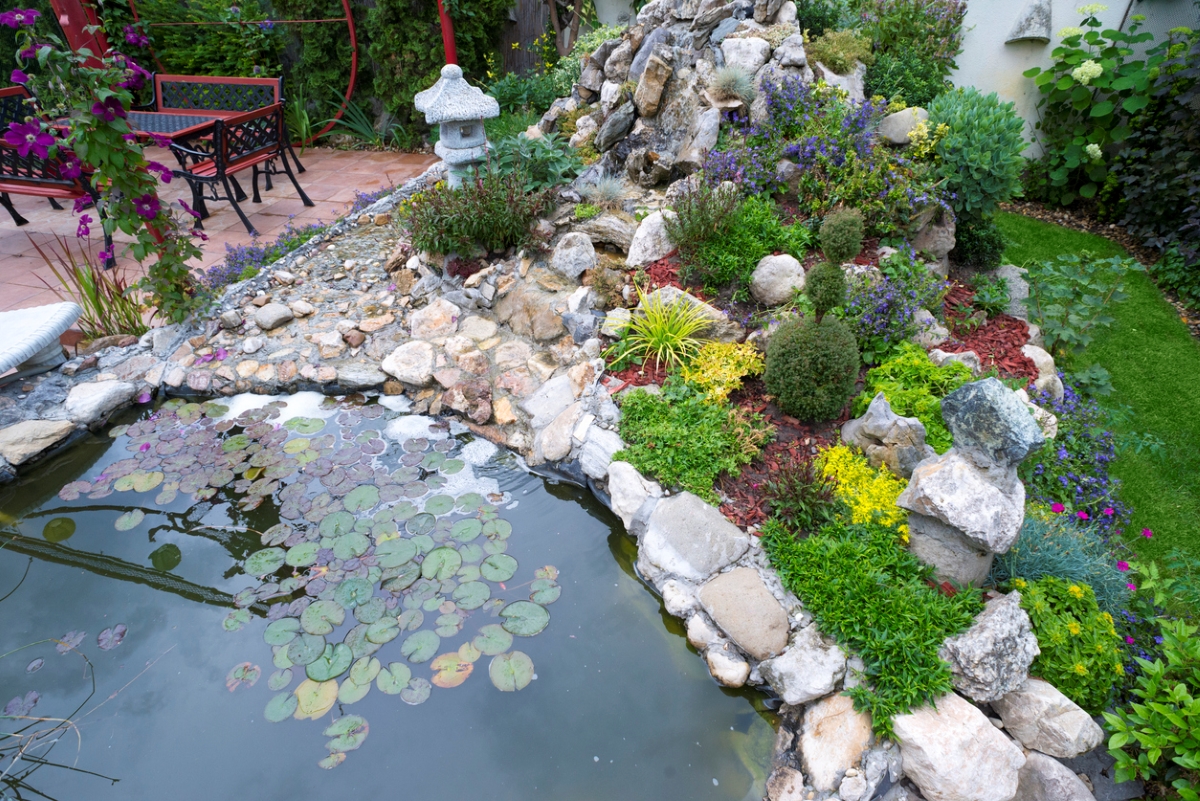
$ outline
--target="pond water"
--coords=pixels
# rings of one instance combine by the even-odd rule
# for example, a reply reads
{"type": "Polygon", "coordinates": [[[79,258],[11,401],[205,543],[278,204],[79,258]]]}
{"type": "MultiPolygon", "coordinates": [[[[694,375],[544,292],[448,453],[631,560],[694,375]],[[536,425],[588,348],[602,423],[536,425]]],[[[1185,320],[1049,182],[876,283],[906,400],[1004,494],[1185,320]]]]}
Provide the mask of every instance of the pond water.
{"type": "Polygon", "coordinates": [[[108,436],[92,436],[0,493],[0,651],[1,730],[22,735],[0,739],[1,798],[128,799],[459,797],[505,799],[759,799],[774,732],[755,695],[718,688],[659,602],[633,574],[634,545],[611,514],[586,492],[531,476],[510,453],[402,410],[300,394],[287,400],[238,396],[222,406],[173,403],[128,418],[108,436]]]}

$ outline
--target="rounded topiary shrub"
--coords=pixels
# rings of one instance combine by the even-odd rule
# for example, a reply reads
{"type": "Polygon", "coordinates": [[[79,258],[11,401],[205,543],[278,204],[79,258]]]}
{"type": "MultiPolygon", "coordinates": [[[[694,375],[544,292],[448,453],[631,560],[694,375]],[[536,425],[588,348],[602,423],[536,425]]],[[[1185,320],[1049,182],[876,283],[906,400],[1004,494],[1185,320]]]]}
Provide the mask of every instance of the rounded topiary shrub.
{"type": "Polygon", "coordinates": [[[819,322],[805,318],[787,321],[773,334],[769,342],[763,379],[767,389],[785,413],[807,422],[825,421],[837,417],[854,392],[859,370],[860,359],[856,341],[850,329],[839,319],[828,317],[819,322]]]}
{"type": "Polygon", "coordinates": [[[852,259],[861,252],[864,234],[864,223],[862,215],[857,209],[840,209],[827,215],[820,228],[821,248],[827,260],[839,264],[852,259]]]}
{"type": "Polygon", "coordinates": [[[813,305],[818,321],[822,320],[825,314],[831,309],[841,305],[845,302],[847,288],[845,276],[840,266],[831,262],[822,262],[812,268],[806,276],[804,291],[813,305]]]}

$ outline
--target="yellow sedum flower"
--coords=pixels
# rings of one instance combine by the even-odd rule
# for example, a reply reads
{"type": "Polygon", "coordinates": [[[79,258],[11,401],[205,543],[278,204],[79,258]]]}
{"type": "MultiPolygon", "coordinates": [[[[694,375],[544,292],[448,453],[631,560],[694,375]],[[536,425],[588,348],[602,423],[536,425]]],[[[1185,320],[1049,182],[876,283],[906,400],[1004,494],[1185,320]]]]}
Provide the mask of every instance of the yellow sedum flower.
{"type": "Polygon", "coordinates": [[[907,512],[896,505],[896,499],[907,486],[907,482],[884,469],[878,470],[872,467],[864,456],[852,450],[843,444],[827,448],[820,454],[818,463],[823,475],[835,481],[837,497],[850,509],[852,524],[875,523],[895,528],[906,542],[908,537],[907,512]]]}
{"type": "Polygon", "coordinates": [[[1080,635],[1082,629],[1079,623],[1075,621],[1070,621],[1067,625],[1068,630],[1072,636],[1076,636],[1080,635]]]}
{"type": "Polygon", "coordinates": [[[1020,590],[1025,589],[1028,585],[1024,579],[1020,578],[1017,578],[1012,581],[1013,588],[1020,590]]]}
{"type": "Polygon", "coordinates": [[[1073,597],[1077,599],[1082,599],[1084,595],[1083,589],[1077,585],[1073,584],[1068,587],[1068,593],[1073,597]]]}
{"type": "Polygon", "coordinates": [[[1086,667],[1081,663],[1076,663],[1073,668],[1074,672],[1079,675],[1087,675],[1088,671],[1086,667]]]}

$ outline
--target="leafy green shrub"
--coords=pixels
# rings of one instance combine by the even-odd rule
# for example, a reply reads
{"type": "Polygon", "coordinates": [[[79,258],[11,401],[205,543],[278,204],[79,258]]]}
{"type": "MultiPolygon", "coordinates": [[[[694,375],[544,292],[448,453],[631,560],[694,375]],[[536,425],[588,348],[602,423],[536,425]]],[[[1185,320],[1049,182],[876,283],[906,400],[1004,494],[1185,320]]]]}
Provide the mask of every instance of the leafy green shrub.
{"type": "Polygon", "coordinates": [[[726,66],[717,70],[713,78],[712,87],[721,98],[728,99],[739,99],[748,106],[753,101],[755,94],[753,77],[746,69],[736,66],[726,66]]]}
{"type": "Polygon", "coordinates": [[[972,306],[985,312],[989,318],[1005,313],[1009,303],[1009,290],[1007,280],[1000,276],[988,275],[980,273],[970,278],[970,285],[974,292],[972,306]]]}
{"type": "Polygon", "coordinates": [[[804,460],[798,459],[786,463],[775,473],[775,477],[766,484],[766,499],[772,515],[792,532],[807,534],[835,521],[848,512],[837,496],[835,483],[824,475],[822,470],[813,459],[804,460]]]}
{"type": "Polygon", "coordinates": [[[608,354],[616,370],[632,364],[643,364],[651,360],[664,367],[675,367],[691,359],[702,348],[698,336],[709,327],[710,321],[699,306],[688,302],[681,297],[670,303],[665,302],[661,292],[656,292],[647,298],[638,288],[641,313],[635,312],[624,330],[623,338],[613,345],[608,354]]]}
{"type": "Polygon", "coordinates": [[[826,261],[814,266],[806,276],[804,291],[812,304],[817,321],[820,322],[831,309],[841,306],[846,301],[847,285],[844,272],[839,265],[826,261]]]}
{"type": "Polygon", "coordinates": [[[860,61],[869,66],[874,60],[870,41],[854,30],[828,31],[806,44],[806,52],[810,63],[818,62],[840,75],[847,74],[853,70],[855,61],[860,61]]]}
{"type": "Polygon", "coordinates": [[[416,196],[405,206],[402,213],[415,249],[444,254],[457,251],[468,252],[478,244],[492,251],[502,250],[511,245],[530,245],[534,239],[531,228],[538,216],[552,201],[552,190],[526,191],[526,178],[518,171],[507,175],[488,173],[466,180],[461,188],[454,189],[443,183],[416,196]]]}
{"type": "Polygon", "coordinates": [[[968,213],[960,216],[956,222],[955,245],[949,256],[957,264],[983,269],[993,269],[1001,265],[1006,244],[1002,233],[992,218],[968,213]]]}
{"type": "Polygon", "coordinates": [[[1026,146],[1022,136],[1024,123],[1016,113],[1012,102],[1002,103],[994,92],[985,96],[972,87],[942,94],[930,103],[928,125],[932,130],[945,123],[950,129],[937,143],[934,150],[938,157],[938,176],[945,181],[945,188],[954,195],[951,204],[958,215],[992,216],[1000,203],[1005,202],[1021,191],[1021,171],[1025,163],[1020,154],[1026,146]]]}
{"type": "Polygon", "coordinates": [[[865,94],[869,97],[880,96],[889,100],[901,100],[909,106],[925,107],[936,97],[947,89],[947,82],[941,74],[938,62],[914,48],[905,48],[894,53],[886,52],[877,54],[875,62],[867,68],[864,81],[865,94]]]}
{"type": "Polygon", "coordinates": [[[937,314],[942,307],[944,298],[949,288],[949,283],[930,270],[926,264],[911,248],[906,246],[880,260],[878,266],[885,279],[895,285],[903,292],[911,292],[919,307],[937,314]]]}
{"type": "Polygon", "coordinates": [[[805,32],[806,39],[821,36],[826,30],[837,30],[842,10],[842,3],[837,0],[798,0],[797,5],[797,24],[800,30],[805,32]]]}
{"type": "Polygon", "coordinates": [[[694,358],[681,369],[681,378],[701,391],[710,401],[724,403],[731,392],[741,387],[743,379],[748,376],[761,374],[764,364],[762,353],[750,343],[709,342],[701,347],[694,358]]]}
{"type": "Polygon", "coordinates": [[[576,206],[574,212],[575,219],[582,221],[594,218],[600,214],[602,210],[597,206],[586,203],[581,203],[576,206]]]}
{"type": "Polygon", "coordinates": [[[1000,585],[1018,577],[1032,583],[1046,576],[1054,576],[1067,581],[1091,586],[1101,609],[1115,615],[1128,606],[1130,593],[1127,587],[1128,579],[1117,567],[1099,532],[1091,526],[1077,523],[1072,516],[1047,512],[1043,508],[1027,511],[1018,541],[1007,553],[998,555],[993,564],[990,581],[1000,585]]]}
{"type": "Polygon", "coordinates": [[[955,66],[954,58],[962,51],[963,25],[967,8],[966,0],[867,0],[860,4],[863,32],[875,42],[877,52],[885,54],[901,54],[907,52],[918,52],[934,63],[932,74],[944,78],[955,66]]]}
{"type": "Polygon", "coordinates": [[[820,240],[823,253],[828,261],[840,264],[851,260],[861,252],[864,233],[864,223],[862,213],[855,209],[841,209],[828,214],[820,226],[820,240]]]}
{"type": "Polygon", "coordinates": [[[974,379],[970,369],[961,363],[951,362],[939,367],[932,362],[925,351],[913,342],[900,344],[896,355],[867,372],[863,393],[856,398],[852,412],[853,416],[862,416],[876,394],[882,392],[896,415],[918,418],[926,429],[926,442],[939,453],[944,453],[952,444],[952,436],[943,419],[941,409],[941,398],[974,379]]]}
{"type": "Polygon", "coordinates": [[[575,42],[569,55],[558,59],[548,73],[552,80],[556,97],[564,97],[570,95],[574,84],[580,79],[582,71],[582,61],[607,40],[619,38],[624,30],[623,26],[599,26],[581,35],[575,42]]]}
{"type": "Polygon", "coordinates": [[[1200,309],[1200,260],[1189,264],[1178,244],[1172,244],[1164,252],[1158,262],[1151,269],[1158,285],[1175,293],[1189,307],[1200,309]]]}
{"type": "Polygon", "coordinates": [[[748,414],[727,404],[714,404],[685,384],[669,381],[662,395],[653,395],[643,390],[632,391],[623,400],[619,433],[628,446],[614,455],[614,460],[628,461],[640,471],[653,477],[668,487],[685,489],[710,502],[717,503],[718,499],[712,487],[715,479],[722,473],[738,476],[741,467],[753,459],[771,435],[770,427],[764,424],[758,415],[748,414]]]}
{"type": "Polygon", "coordinates": [[[1200,799],[1194,779],[1200,767],[1200,638],[1195,637],[1198,628],[1182,620],[1162,620],[1162,657],[1151,662],[1141,658],[1137,660],[1142,670],[1131,693],[1133,700],[1129,707],[1103,713],[1110,734],[1109,752],[1116,760],[1116,782],[1134,779],[1156,780],[1173,787],[1183,801],[1196,801],[1200,799]]]}
{"type": "Polygon", "coordinates": [[[931,587],[933,571],[899,544],[896,530],[878,525],[830,525],[801,541],[774,519],[763,526],[762,542],[785,587],[798,596],[824,634],[831,636],[845,649],[860,656],[865,665],[865,681],[849,691],[857,709],[870,713],[878,736],[891,734],[892,717],[933,701],[952,690],[950,667],[937,656],[943,641],[969,627],[983,607],[978,590],[968,588],[949,598],[931,587]]]}
{"type": "Polygon", "coordinates": [[[1091,714],[1098,714],[1106,708],[1114,686],[1125,674],[1121,659],[1120,639],[1115,630],[1112,615],[1099,609],[1093,590],[1089,585],[1047,575],[1033,583],[1017,577],[1009,585],[1021,593],[1021,606],[1029,615],[1041,651],[1029,671],[1051,683],[1065,695],[1091,714]]]}
{"type": "Polygon", "coordinates": [[[831,420],[837,417],[853,393],[858,376],[860,360],[854,337],[844,322],[832,317],[825,317],[819,324],[815,320],[797,319],[785,321],[772,336],[768,345],[764,381],[768,392],[775,397],[784,412],[806,422],[831,420]]]}
{"type": "Polygon", "coordinates": [[[513,73],[508,73],[491,83],[487,88],[487,93],[498,101],[502,112],[509,113],[532,111],[539,114],[544,113],[558,96],[552,77],[542,74],[534,74],[523,76],[513,73]]]}
{"type": "Polygon", "coordinates": [[[575,149],[565,140],[553,133],[534,139],[518,134],[495,143],[491,156],[491,169],[502,175],[519,174],[524,180],[526,192],[534,192],[566,184],[579,173],[583,165],[575,149]]]}

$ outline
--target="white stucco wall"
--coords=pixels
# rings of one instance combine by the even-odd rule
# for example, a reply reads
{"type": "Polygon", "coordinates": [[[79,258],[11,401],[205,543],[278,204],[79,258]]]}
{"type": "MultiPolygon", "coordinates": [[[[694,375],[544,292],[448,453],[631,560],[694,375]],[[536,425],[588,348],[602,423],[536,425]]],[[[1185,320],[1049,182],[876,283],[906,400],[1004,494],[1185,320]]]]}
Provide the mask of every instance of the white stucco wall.
{"type": "Polygon", "coordinates": [[[628,24],[633,17],[631,0],[595,0],[597,15],[601,24],[605,25],[628,24]]]}

